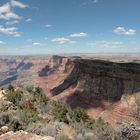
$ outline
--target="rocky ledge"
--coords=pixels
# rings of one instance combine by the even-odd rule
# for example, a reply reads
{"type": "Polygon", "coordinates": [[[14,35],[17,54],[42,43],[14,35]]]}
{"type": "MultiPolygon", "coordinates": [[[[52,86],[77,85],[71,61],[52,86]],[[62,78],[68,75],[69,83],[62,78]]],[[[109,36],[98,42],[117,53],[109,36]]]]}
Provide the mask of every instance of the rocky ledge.
{"type": "Polygon", "coordinates": [[[0,135],[0,140],[55,140],[55,138],[48,136],[41,136],[31,133],[30,133],[23,131],[18,131],[16,132],[10,131],[4,134],[0,135]]]}

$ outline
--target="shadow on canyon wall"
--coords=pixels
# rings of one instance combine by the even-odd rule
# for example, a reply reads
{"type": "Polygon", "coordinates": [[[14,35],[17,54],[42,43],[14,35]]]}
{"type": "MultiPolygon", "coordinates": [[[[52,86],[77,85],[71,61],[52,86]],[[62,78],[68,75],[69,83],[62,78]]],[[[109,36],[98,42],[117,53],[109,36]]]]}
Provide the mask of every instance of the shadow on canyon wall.
{"type": "Polygon", "coordinates": [[[123,94],[133,94],[139,92],[140,92],[140,64],[136,63],[117,63],[99,60],[76,60],[74,61],[75,65],[70,75],[64,81],[62,84],[52,89],[51,92],[54,96],[58,95],[65,90],[74,85],[78,90],[74,93],[70,94],[71,95],[67,97],[66,102],[68,104],[72,107],[81,106],[79,107],[86,108],[97,107],[101,105],[102,100],[106,100],[112,102],[116,102],[120,100],[123,94]]]}
{"type": "Polygon", "coordinates": [[[15,75],[2,81],[0,81],[0,87],[10,84],[14,81],[17,80],[18,75],[15,75]]]}

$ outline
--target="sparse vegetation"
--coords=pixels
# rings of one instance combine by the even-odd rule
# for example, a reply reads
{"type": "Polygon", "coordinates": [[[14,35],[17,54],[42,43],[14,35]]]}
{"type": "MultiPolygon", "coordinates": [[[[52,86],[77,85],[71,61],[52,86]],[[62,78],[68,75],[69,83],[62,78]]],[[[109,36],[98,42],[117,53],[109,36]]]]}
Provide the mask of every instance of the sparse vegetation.
{"type": "Polygon", "coordinates": [[[133,117],[138,121],[136,122],[140,124],[140,95],[138,94],[136,94],[134,98],[134,103],[135,103],[133,107],[133,115],[132,113],[133,117]]]}
{"type": "Polygon", "coordinates": [[[74,109],[74,110],[69,112],[69,115],[72,121],[75,122],[82,122],[80,121],[84,122],[88,122],[90,120],[88,115],[87,115],[85,111],[78,107],[79,108],[74,109]]]}
{"type": "Polygon", "coordinates": [[[124,123],[124,122],[120,124],[120,126],[119,131],[117,135],[117,140],[140,140],[140,128],[134,124],[128,123],[124,123]]]}
{"type": "Polygon", "coordinates": [[[65,105],[61,104],[63,103],[56,102],[52,102],[52,114],[54,119],[59,121],[62,122],[69,123],[67,116],[68,110],[65,105]]]}
{"type": "MultiPolygon", "coordinates": [[[[3,110],[1,106],[0,119],[0,127],[4,126],[8,126],[9,129],[13,131],[24,130],[28,132],[36,133],[37,135],[41,135],[45,136],[45,135],[54,137],[57,140],[135,140],[139,140],[140,131],[137,128],[139,127],[129,124],[125,125],[123,124],[117,132],[107,123],[101,118],[95,119],[91,119],[86,113],[83,109],[79,108],[72,109],[68,106],[60,102],[52,101],[48,99],[40,88],[35,88],[31,87],[30,89],[29,86],[26,90],[22,87],[16,89],[10,86],[7,90],[7,94],[5,95],[7,102],[1,103],[2,107],[4,104],[5,108],[3,110]],[[73,132],[65,133],[64,129],[67,127],[72,129],[73,132]],[[13,106],[9,110],[9,105],[13,106]],[[73,133],[71,134],[71,136],[69,133],[73,133]]],[[[136,101],[135,112],[135,116],[139,122],[140,103],[136,101]]],[[[138,96],[136,99],[138,100],[138,96]]]]}
{"type": "Polygon", "coordinates": [[[23,110],[18,110],[17,109],[16,114],[20,120],[20,122],[23,122],[21,123],[25,126],[29,124],[37,121],[38,119],[37,113],[29,109],[21,109],[23,110]]]}
{"type": "Polygon", "coordinates": [[[6,98],[8,102],[9,101],[13,103],[14,105],[19,106],[19,104],[22,99],[22,93],[23,95],[22,91],[18,90],[15,91],[10,85],[10,89],[9,87],[7,92],[9,93],[6,94],[6,98]]]}

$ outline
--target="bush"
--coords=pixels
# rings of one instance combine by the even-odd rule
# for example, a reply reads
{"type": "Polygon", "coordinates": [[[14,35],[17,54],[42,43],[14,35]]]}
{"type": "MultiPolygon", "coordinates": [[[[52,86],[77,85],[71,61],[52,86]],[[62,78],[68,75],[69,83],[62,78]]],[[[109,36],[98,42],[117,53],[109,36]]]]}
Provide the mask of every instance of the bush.
{"type": "Polygon", "coordinates": [[[35,122],[39,119],[36,113],[36,112],[33,111],[29,109],[23,109],[21,110],[17,110],[16,115],[17,113],[17,115],[20,120],[20,121],[23,125],[24,126],[29,125],[31,123],[35,122]]]}
{"type": "Polygon", "coordinates": [[[53,106],[52,109],[52,114],[55,120],[57,120],[61,122],[68,123],[66,124],[77,122],[82,122],[80,121],[84,122],[88,122],[90,119],[89,117],[83,109],[79,108],[79,107],[73,110],[72,110],[65,105],[59,102],[53,102],[52,105],[53,106]]]}
{"type": "Polygon", "coordinates": [[[34,108],[34,103],[30,100],[29,100],[24,103],[23,108],[31,110],[36,111],[35,106],[34,108]]]}
{"type": "Polygon", "coordinates": [[[10,109],[15,107],[13,105],[11,102],[3,100],[0,100],[0,113],[5,112],[10,109]]]}
{"type": "Polygon", "coordinates": [[[92,131],[95,137],[95,140],[99,140],[97,139],[104,140],[114,140],[116,136],[116,134],[112,127],[107,123],[105,122],[104,121],[102,118],[98,118],[95,122],[93,127],[93,131],[92,131]]]}
{"type": "Polygon", "coordinates": [[[38,89],[37,87],[33,93],[33,95],[35,99],[38,103],[42,103],[47,105],[47,104],[49,100],[49,99],[44,93],[42,89],[38,87],[38,89]]]}
{"type": "Polygon", "coordinates": [[[69,112],[69,115],[72,121],[75,122],[82,122],[80,121],[87,122],[89,119],[89,117],[84,110],[78,107],[79,108],[74,109],[74,110],[69,112]]]}
{"type": "Polygon", "coordinates": [[[34,87],[32,86],[27,86],[26,89],[28,92],[32,92],[34,89],[34,87]]]}
{"type": "Polygon", "coordinates": [[[92,119],[90,120],[92,125],[91,126],[93,127],[90,127],[86,124],[88,123],[82,122],[78,123],[74,123],[74,128],[76,133],[75,138],[77,140],[115,140],[116,133],[115,132],[108,123],[105,122],[100,118],[96,120],[92,120],[92,119]]]}
{"type": "Polygon", "coordinates": [[[19,106],[20,101],[22,100],[22,96],[23,92],[19,90],[15,91],[11,90],[13,91],[10,90],[8,93],[7,95],[6,93],[6,97],[7,101],[9,101],[13,103],[14,105],[19,106]]]}
{"type": "Polygon", "coordinates": [[[13,131],[15,132],[16,131],[22,130],[22,128],[23,130],[22,125],[19,121],[20,120],[14,119],[13,119],[9,125],[9,128],[13,131]]]}
{"type": "Polygon", "coordinates": [[[68,110],[66,106],[61,103],[57,102],[53,102],[52,105],[52,114],[54,119],[60,121],[60,122],[69,123],[67,116],[68,110]]]}
{"type": "Polygon", "coordinates": [[[29,132],[34,133],[38,134],[36,135],[49,136],[56,137],[58,132],[57,131],[55,126],[50,125],[46,123],[38,122],[30,124],[30,126],[28,126],[26,130],[29,132]]]}
{"type": "Polygon", "coordinates": [[[10,118],[9,114],[5,113],[3,114],[1,114],[0,117],[0,127],[1,127],[9,123],[10,122],[10,118]]]}
{"type": "Polygon", "coordinates": [[[12,92],[14,91],[14,87],[11,85],[9,85],[7,89],[12,92]]]}

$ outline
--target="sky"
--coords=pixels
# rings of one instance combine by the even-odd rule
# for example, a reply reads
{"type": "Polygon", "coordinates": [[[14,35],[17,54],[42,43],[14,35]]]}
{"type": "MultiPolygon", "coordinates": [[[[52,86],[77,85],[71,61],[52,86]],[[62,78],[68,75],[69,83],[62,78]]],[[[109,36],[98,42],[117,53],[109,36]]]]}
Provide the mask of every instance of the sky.
{"type": "Polygon", "coordinates": [[[140,52],[140,0],[0,0],[0,55],[31,55],[50,54],[89,53],[129,53],[140,52]]]}

